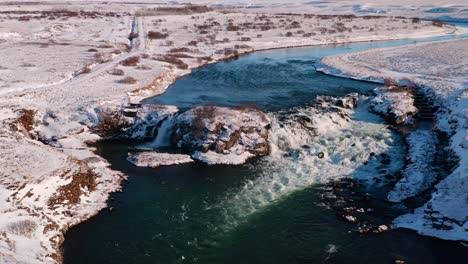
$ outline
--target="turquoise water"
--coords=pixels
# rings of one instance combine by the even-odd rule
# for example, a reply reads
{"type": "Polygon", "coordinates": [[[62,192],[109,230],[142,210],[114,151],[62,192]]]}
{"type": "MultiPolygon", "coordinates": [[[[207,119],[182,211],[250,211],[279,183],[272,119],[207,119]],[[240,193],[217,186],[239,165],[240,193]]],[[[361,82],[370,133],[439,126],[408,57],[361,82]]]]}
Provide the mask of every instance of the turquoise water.
{"type": "MultiPolygon", "coordinates": [[[[98,152],[111,163],[113,169],[127,173],[130,182],[124,184],[123,192],[112,194],[109,205],[113,210],[104,210],[89,220],[69,230],[64,243],[64,264],[83,263],[267,263],[393,263],[398,259],[411,263],[461,263],[468,258],[467,248],[459,244],[420,236],[411,231],[394,230],[380,234],[362,234],[355,232],[356,224],[344,221],[340,212],[329,208],[322,195],[328,187],[322,182],[307,181],[304,166],[310,165],[310,175],[331,173],[339,164],[318,169],[305,158],[300,167],[294,167],[294,157],[260,159],[243,166],[208,166],[198,163],[151,169],[132,166],[126,161],[127,153],[134,151],[135,143],[110,141],[97,144],[98,152]],[[275,180],[296,188],[281,193],[280,197],[271,199],[265,189],[276,185],[275,180]]],[[[317,95],[339,96],[352,92],[366,93],[376,85],[316,74],[311,65],[322,56],[377,47],[401,45],[416,42],[412,40],[263,51],[244,56],[236,60],[206,66],[179,80],[163,95],[146,100],[152,103],[173,104],[185,109],[200,104],[229,105],[255,104],[270,112],[309,105],[317,95]]],[[[369,200],[354,198],[349,203],[365,208],[373,208],[376,212],[366,215],[366,221],[376,224],[387,224],[402,211],[377,198],[369,200]]],[[[386,189],[365,184],[359,188],[352,188],[357,193],[382,193],[386,189]]],[[[337,136],[332,134],[317,140],[331,145],[337,136]]],[[[376,117],[366,117],[369,127],[383,122],[376,117]]],[[[401,148],[401,142],[393,135],[393,148],[401,148]]],[[[370,140],[368,134],[355,136],[360,140],[370,140]]],[[[376,138],[379,133],[370,134],[376,138]]]]}
{"type": "Polygon", "coordinates": [[[330,76],[315,72],[313,65],[323,57],[342,53],[359,51],[374,48],[389,47],[409,44],[452,39],[466,38],[467,34],[458,36],[449,36],[412,40],[405,40],[370,42],[357,43],[341,45],[330,45],[311,47],[295,48],[261,51],[243,56],[239,59],[212,64],[195,70],[190,74],[179,79],[162,95],[147,99],[146,103],[173,105],[183,108],[189,108],[195,105],[212,105],[229,106],[254,104],[268,111],[274,111],[310,103],[310,99],[318,95],[329,95],[338,96],[353,92],[366,93],[377,85],[330,76]]]}

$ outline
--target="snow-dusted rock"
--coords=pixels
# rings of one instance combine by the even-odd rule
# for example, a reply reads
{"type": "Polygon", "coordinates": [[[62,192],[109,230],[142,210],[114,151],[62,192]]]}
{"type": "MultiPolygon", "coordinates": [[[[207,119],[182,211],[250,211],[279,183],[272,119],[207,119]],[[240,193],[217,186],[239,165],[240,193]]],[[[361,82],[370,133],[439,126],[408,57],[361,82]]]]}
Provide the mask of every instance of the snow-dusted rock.
{"type": "Polygon", "coordinates": [[[433,162],[436,151],[437,138],[433,131],[420,129],[410,133],[406,140],[409,147],[408,150],[408,155],[409,163],[403,172],[402,177],[392,190],[388,194],[388,200],[392,202],[400,202],[410,197],[413,197],[430,188],[435,181],[437,176],[433,169],[432,162],[433,162]]]}
{"type": "Polygon", "coordinates": [[[189,155],[179,154],[160,153],[153,151],[146,151],[144,152],[135,153],[133,154],[129,154],[127,160],[136,166],[141,167],[150,167],[155,168],[160,166],[164,166],[180,164],[193,162],[192,158],[189,155]]]}
{"type": "Polygon", "coordinates": [[[158,126],[166,119],[178,112],[177,107],[173,106],[159,105],[145,104],[138,108],[129,108],[136,111],[136,115],[133,117],[127,117],[125,113],[127,109],[121,105],[112,102],[102,104],[98,107],[92,109],[88,109],[88,116],[91,121],[90,125],[94,131],[103,137],[124,138],[138,139],[151,138],[156,135],[158,126]]]}
{"type": "Polygon", "coordinates": [[[239,164],[241,159],[243,162],[249,157],[266,155],[269,153],[268,136],[268,130],[270,126],[270,119],[266,114],[259,110],[247,108],[235,108],[204,106],[200,106],[187,111],[176,117],[173,121],[173,131],[171,137],[172,143],[187,153],[195,153],[194,157],[208,163],[218,163],[239,164]],[[214,155],[216,153],[221,155],[214,155]]]}
{"type": "Polygon", "coordinates": [[[238,165],[243,164],[250,158],[254,157],[255,155],[249,152],[241,152],[239,153],[233,152],[226,154],[217,153],[213,151],[209,151],[205,153],[198,151],[196,151],[193,155],[192,157],[210,165],[219,164],[234,165],[238,165]]]}
{"type": "Polygon", "coordinates": [[[397,124],[406,123],[412,123],[413,121],[412,117],[417,113],[417,109],[414,105],[413,95],[410,88],[406,88],[394,86],[388,87],[389,86],[385,86],[374,89],[376,96],[372,99],[370,107],[372,111],[385,117],[392,122],[397,124]]]}

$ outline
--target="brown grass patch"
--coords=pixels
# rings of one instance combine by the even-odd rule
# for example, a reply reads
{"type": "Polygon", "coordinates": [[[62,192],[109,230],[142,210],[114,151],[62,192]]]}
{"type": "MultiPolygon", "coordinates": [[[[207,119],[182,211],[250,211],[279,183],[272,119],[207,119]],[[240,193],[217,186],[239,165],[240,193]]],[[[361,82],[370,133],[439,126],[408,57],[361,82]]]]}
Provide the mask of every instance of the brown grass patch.
{"type": "Polygon", "coordinates": [[[101,112],[100,116],[99,125],[95,127],[92,128],[93,132],[103,137],[112,137],[117,135],[120,134],[124,127],[126,127],[126,122],[125,118],[119,110],[114,111],[106,112],[101,112]]]}
{"type": "Polygon", "coordinates": [[[440,27],[442,27],[446,24],[442,21],[438,20],[433,20],[432,23],[433,26],[440,27]]]}
{"type": "Polygon", "coordinates": [[[176,57],[174,57],[170,55],[163,55],[165,56],[160,56],[154,59],[176,65],[178,69],[188,69],[188,65],[180,59],[176,57]]]}
{"type": "Polygon", "coordinates": [[[151,39],[166,39],[169,35],[166,33],[157,32],[153,31],[149,31],[147,35],[148,38],[151,39]]]}
{"type": "MultiPolygon", "coordinates": [[[[67,176],[72,178],[72,181],[68,184],[62,186],[57,190],[56,194],[49,199],[48,204],[49,208],[59,204],[77,204],[81,201],[80,197],[83,193],[83,188],[90,192],[94,191],[96,187],[96,181],[97,175],[90,169],[83,166],[78,172],[67,176]]],[[[68,174],[67,170],[64,174],[68,174]]]]}
{"type": "Polygon", "coordinates": [[[120,62],[121,65],[126,66],[136,66],[140,61],[140,57],[138,56],[133,56],[131,57],[130,57],[120,62]]]}
{"type": "Polygon", "coordinates": [[[18,118],[17,123],[21,125],[25,128],[28,133],[32,131],[34,124],[34,118],[36,111],[28,109],[21,109],[17,111],[20,115],[19,120],[18,118]]]}
{"type": "Polygon", "coordinates": [[[186,47],[181,47],[183,48],[176,48],[170,49],[169,53],[170,52],[172,53],[187,52],[191,52],[191,49],[190,49],[186,47]]]}

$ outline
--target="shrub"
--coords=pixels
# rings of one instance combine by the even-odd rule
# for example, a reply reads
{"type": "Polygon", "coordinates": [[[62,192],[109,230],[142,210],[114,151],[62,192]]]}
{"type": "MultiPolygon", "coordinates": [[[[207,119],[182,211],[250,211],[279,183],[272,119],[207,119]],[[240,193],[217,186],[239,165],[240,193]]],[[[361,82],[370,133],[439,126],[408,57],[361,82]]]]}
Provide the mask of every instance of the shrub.
{"type": "Polygon", "coordinates": [[[121,65],[126,66],[135,66],[139,63],[140,59],[140,57],[138,56],[134,56],[130,57],[120,62],[121,65]]]}
{"type": "Polygon", "coordinates": [[[285,36],[288,37],[292,37],[293,35],[293,33],[291,32],[287,32],[285,36]]]}
{"type": "Polygon", "coordinates": [[[170,55],[170,56],[178,58],[193,58],[193,56],[183,53],[174,53],[170,55]]]}
{"type": "Polygon", "coordinates": [[[216,107],[212,106],[201,106],[193,109],[192,109],[194,117],[193,118],[192,122],[193,126],[192,130],[193,134],[197,137],[199,137],[203,136],[203,132],[205,127],[204,120],[206,119],[211,120],[216,117],[216,107]]]}
{"type": "Polygon", "coordinates": [[[119,49],[115,49],[110,53],[115,54],[117,55],[122,53],[121,52],[119,49]]]}
{"type": "Polygon", "coordinates": [[[28,132],[32,131],[34,124],[34,117],[36,113],[34,110],[26,109],[22,109],[18,110],[18,112],[20,115],[20,116],[17,122],[25,128],[28,132]]]}
{"type": "Polygon", "coordinates": [[[102,63],[106,62],[110,60],[110,57],[102,53],[95,53],[94,56],[94,60],[98,63],[102,63]]]}
{"type": "Polygon", "coordinates": [[[86,51],[90,52],[98,52],[98,50],[94,48],[91,48],[86,51]]]}
{"type": "Polygon", "coordinates": [[[387,86],[395,86],[397,85],[397,81],[391,78],[385,78],[384,81],[384,85],[387,86]]]}
{"type": "Polygon", "coordinates": [[[23,236],[30,237],[37,227],[36,223],[30,220],[22,220],[20,221],[11,223],[7,226],[7,230],[13,234],[23,236]]]}
{"type": "Polygon", "coordinates": [[[225,56],[232,56],[237,57],[239,56],[238,51],[230,48],[226,48],[221,52],[223,52],[225,56]]]}
{"type": "Polygon", "coordinates": [[[152,68],[146,65],[139,65],[141,66],[137,66],[136,69],[141,70],[151,70],[152,68]]]}
{"type": "Polygon", "coordinates": [[[111,69],[111,70],[107,72],[112,75],[122,76],[124,75],[124,71],[121,69],[113,68],[115,69],[111,69]]]}
{"type": "Polygon", "coordinates": [[[113,48],[113,46],[109,44],[101,44],[103,45],[99,45],[98,48],[113,48]]]}
{"type": "Polygon", "coordinates": [[[161,56],[157,58],[156,59],[156,60],[165,62],[176,65],[177,68],[182,69],[188,69],[188,65],[181,60],[181,59],[174,57],[170,55],[163,55],[165,56],[161,56]]]}
{"type": "Polygon", "coordinates": [[[132,77],[128,76],[129,77],[126,77],[122,79],[117,81],[118,83],[125,84],[134,84],[138,81],[132,77]]]}
{"type": "Polygon", "coordinates": [[[232,25],[228,25],[226,28],[227,31],[239,31],[240,29],[240,27],[238,26],[232,25]]]}
{"type": "Polygon", "coordinates": [[[190,40],[187,44],[187,45],[192,46],[197,46],[198,42],[193,40],[191,42],[190,40]]]}
{"type": "Polygon", "coordinates": [[[174,48],[169,51],[169,52],[173,53],[184,52],[191,52],[191,50],[190,49],[186,47],[181,47],[183,48],[174,48]]]}
{"type": "Polygon", "coordinates": [[[420,19],[418,18],[412,18],[412,23],[420,23],[420,19]]]}
{"type": "Polygon", "coordinates": [[[243,41],[251,41],[251,38],[249,37],[241,37],[240,40],[243,41]]]}
{"type": "Polygon", "coordinates": [[[91,72],[91,68],[88,64],[88,66],[84,66],[80,71],[81,74],[87,74],[91,72]]]}
{"type": "Polygon", "coordinates": [[[149,39],[165,39],[169,36],[168,35],[167,33],[162,33],[153,31],[149,31],[147,35],[149,39]]]}
{"type": "Polygon", "coordinates": [[[235,45],[234,48],[237,49],[250,49],[251,47],[251,46],[243,44],[244,45],[235,45]]]}
{"type": "Polygon", "coordinates": [[[446,24],[442,21],[438,20],[433,20],[432,23],[433,26],[440,27],[442,27],[446,24]]]}
{"type": "Polygon", "coordinates": [[[35,65],[30,63],[23,63],[22,62],[21,67],[35,67],[35,65]]]}
{"type": "Polygon", "coordinates": [[[200,60],[211,61],[213,60],[213,58],[209,56],[202,56],[204,57],[199,57],[200,60]]]}
{"type": "Polygon", "coordinates": [[[166,46],[170,46],[174,45],[174,41],[168,40],[167,40],[164,45],[166,46]]]}

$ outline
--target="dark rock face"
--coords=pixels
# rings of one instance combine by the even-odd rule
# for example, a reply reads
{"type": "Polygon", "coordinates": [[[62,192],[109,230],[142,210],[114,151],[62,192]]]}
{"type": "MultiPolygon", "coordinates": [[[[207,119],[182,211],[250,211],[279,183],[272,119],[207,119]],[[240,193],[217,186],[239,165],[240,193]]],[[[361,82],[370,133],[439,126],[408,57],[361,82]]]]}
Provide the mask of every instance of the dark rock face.
{"type": "Polygon", "coordinates": [[[93,131],[102,137],[107,138],[116,138],[139,139],[152,138],[157,134],[157,129],[164,120],[171,117],[179,111],[175,106],[154,105],[148,104],[142,105],[140,108],[130,109],[134,116],[128,116],[129,109],[124,109],[121,105],[105,104],[88,112],[88,115],[92,123],[89,125],[93,131]]]}
{"type": "Polygon", "coordinates": [[[208,106],[201,106],[192,109],[179,115],[173,120],[174,126],[171,138],[173,143],[182,149],[185,153],[191,153],[198,151],[205,153],[209,151],[221,154],[226,154],[235,153],[240,154],[248,152],[255,156],[261,156],[269,154],[268,136],[268,132],[270,125],[270,120],[267,114],[255,109],[245,108],[232,108],[208,106]]]}

